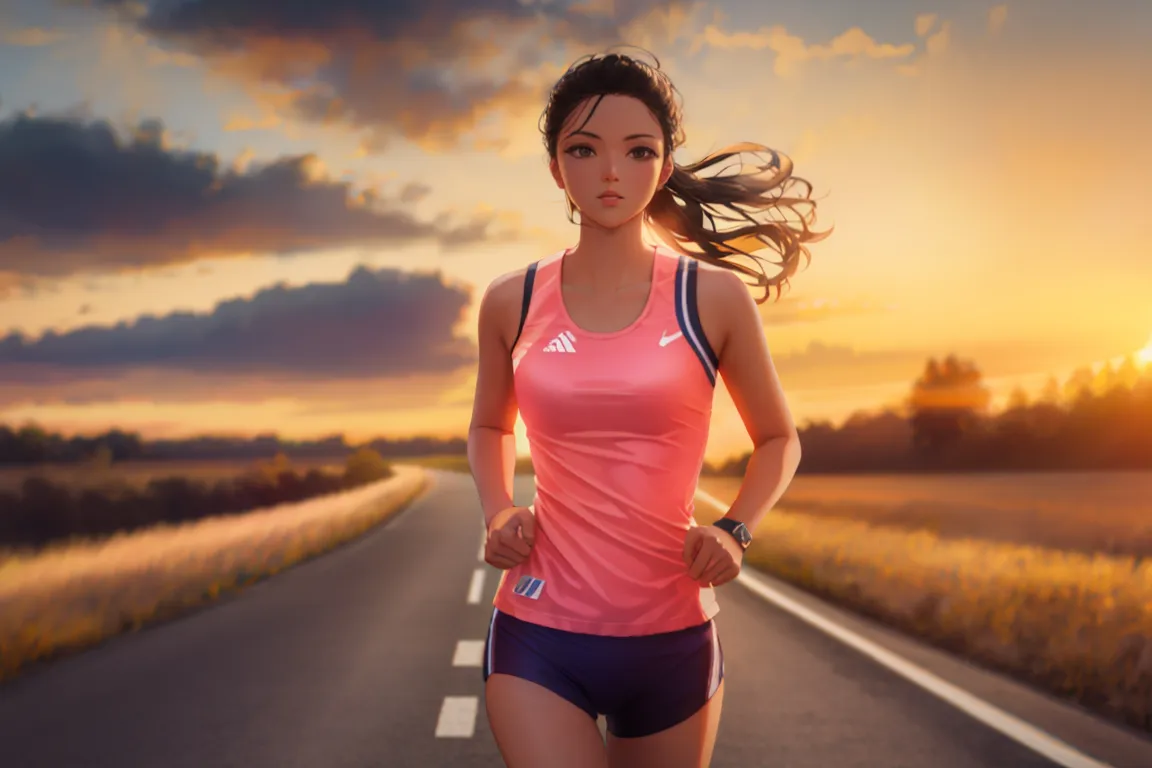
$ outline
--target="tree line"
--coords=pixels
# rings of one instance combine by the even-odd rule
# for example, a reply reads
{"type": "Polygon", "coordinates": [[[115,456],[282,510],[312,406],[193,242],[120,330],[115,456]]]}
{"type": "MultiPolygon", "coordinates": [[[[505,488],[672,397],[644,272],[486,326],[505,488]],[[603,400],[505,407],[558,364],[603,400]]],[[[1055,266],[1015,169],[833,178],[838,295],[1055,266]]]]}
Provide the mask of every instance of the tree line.
{"type": "Polygon", "coordinates": [[[134,461],[260,460],[281,454],[291,459],[342,459],[362,448],[371,450],[385,457],[456,455],[466,453],[466,439],[419,437],[396,439],[377,438],[358,444],[349,443],[341,433],[312,440],[286,440],[274,434],[261,434],[251,437],[235,437],[207,435],[183,439],[145,440],[137,433],[113,429],[98,434],[68,436],[48,431],[33,421],[19,427],[0,424],[0,465],[62,464],[104,460],[117,462],[134,461]]]}
{"type": "Polygon", "coordinates": [[[239,467],[235,475],[212,480],[178,475],[156,477],[138,485],[110,471],[82,481],[55,480],[31,471],[14,491],[0,488],[0,549],[33,550],[73,538],[92,540],[163,524],[178,524],[219,516],[241,514],[261,508],[303,500],[348,489],[392,476],[392,467],[376,452],[364,447],[347,458],[342,471],[329,471],[313,468],[305,472],[295,469],[286,455],[280,454],[245,471],[239,467]]]}
{"type": "MultiPolygon", "coordinates": [[[[1096,372],[1084,365],[1062,383],[1053,375],[1035,399],[1017,387],[1004,410],[990,412],[991,396],[977,365],[954,355],[929,359],[899,406],[856,412],[837,427],[827,420],[810,421],[799,428],[804,452],[799,472],[863,472],[1099,469],[1152,468],[1152,363],[1141,367],[1131,355],[1118,365],[1108,363],[1096,372]]],[[[177,440],[144,440],[139,434],[113,429],[100,434],[67,437],[31,423],[18,428],[0,425],[0,465],[147,460],[257,460],[280,454],[293,459],[344,459],[365,448],[389,459],[419,456],[465,456],[468,439],[419,437],[399,439],[377,438],[355,445],[339,433],[312,440],[285,440],[272,433],[245,437],[200,436],[177,440]]],[[[743,474],[747,455],[719,465],[705,465],[706,474],[743,474]]]]}
{"type": "MultiPolygon", "coordinates": [[[[1152,469],[1152,363],[1141,367],[1131,355],[1115,366],[1110,362],[1095,372],[1088,365],[1078,368],[1062,383],[1053,375],[1035,398],[1019,387],[1014,389],[1004,410],[990,412],[991,395],[976,364],[951,354],[941,360],[931,358],[899,406],[855,413],[837,427],[826,421],[809,422],[799,429],[803,452],[801,473],[955,471],[1119,470],[1152,469]]],[[[743,475],[750,453],[719,466],[708,466],[709,474],[743,475]]]]}

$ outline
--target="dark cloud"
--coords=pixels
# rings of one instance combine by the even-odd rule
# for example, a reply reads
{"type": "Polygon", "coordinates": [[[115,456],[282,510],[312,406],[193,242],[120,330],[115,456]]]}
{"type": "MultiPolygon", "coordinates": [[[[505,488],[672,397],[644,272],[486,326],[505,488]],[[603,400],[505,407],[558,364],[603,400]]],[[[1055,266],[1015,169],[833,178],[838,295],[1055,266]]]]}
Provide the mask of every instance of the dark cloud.
{"type": "Polygon", "coordinates": [[[267,253],[289,254],[351,244],[398,245],[415,241],[436,241],[448,249],[483,240],[516,239],[516,232],[492,232],[493,219],[420,221],[395,203],[387,204],[372,194],[357,194],[348,183],[320,176],[313,155],[290,156],[243,171],[225,167],[215,154],[166,148],[161,123],[142,123],[130,136],[119,135],[109,123],[71,118],[18,115],[0,122],[0,279],[0,291],[13,288],[13,275],[56,278],[83,272],[108,272],[173,265],[201,258],[267,253]]]}
{"type": "MultiPolygon", "coordinates": [[[[366,145],[381,149],[391,136],[402,136],[427,146],[450,147],[492,114],[541,109],[550,83],[540,65],[564,57],[629,42],[627,29],[654,12],[667,11],[667,18],[683,18],[694,5],[690,0],[616,0],[610,3],[567,0],[442,0],[432,3],[396,0],[154,0],[133,20],[140,30],[166,45],[226,64],[229,71],[294,90],[294,115],[321,122],[339,121],[369,130],[371,137],[366,145]]],[[[112,0],[89,0],[98,5],[127,8],[134,4],[112,0]]]]}
{"type": "Polygon", "coordinates": [[[404,203],[415,203],[425,198],[432,191],[431,187],[424,184],[416,183],[410,183],[404,187],[400,194],[400,201],[404,203]]]}
{"type": "MultiPolygon", "coordinates": [[[[360,266],[344,282],[268,287],[250,297],[222,301],[210,313],[175,312],[162,316],[147,316],[113,326],[85,326],[59,334],[49,332],[32,341],[16,331],[0,339],[0,367],[4,384],[81,385],[90,380],[107,379],[141,369],[164,375],[192,375],[223,380],[234,377],[256,383],[262,379],[295,385],[309,381],[381,379],[444,375],[474,362],[474,344],[456,333],[472,297],[468,289],[447,284],[439,274],[415,274],[389,269],[375,271],[360,266]]],[[[200,397],[215,394],[201,384],[200,397]]]]}

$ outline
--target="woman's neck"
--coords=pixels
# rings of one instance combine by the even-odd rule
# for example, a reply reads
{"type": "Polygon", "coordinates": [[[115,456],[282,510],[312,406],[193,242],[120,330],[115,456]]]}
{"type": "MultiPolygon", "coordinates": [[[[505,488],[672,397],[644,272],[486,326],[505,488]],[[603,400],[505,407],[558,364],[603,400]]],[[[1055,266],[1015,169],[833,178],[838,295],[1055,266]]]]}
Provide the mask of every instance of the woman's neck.
{"type": "Polygon", "coordinates": [[[606,229],[595,224],[581,224],[578,246],[565,257],[564,279],[566,287],[597,291],[611,291],[629,288],[650,281],[654,246],[644,240],[643,233],[643,217],[639,215],[615,229],[606,229]]]}

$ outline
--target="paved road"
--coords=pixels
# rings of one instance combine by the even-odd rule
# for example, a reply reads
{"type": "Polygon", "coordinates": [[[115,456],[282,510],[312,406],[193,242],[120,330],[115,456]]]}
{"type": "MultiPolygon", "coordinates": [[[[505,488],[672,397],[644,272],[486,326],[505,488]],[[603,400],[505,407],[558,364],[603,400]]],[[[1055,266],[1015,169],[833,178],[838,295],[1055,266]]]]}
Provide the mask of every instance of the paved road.
{"type": "MultiPolygon", "coordinates": [[[[484,715],[478,652],[486,627],[498,572],[479,561],[480,510],[468,476],[439,472],[434,489],[393,521],[353,543],[186,617],[108,642],[101,647],[44,667],[0,688],[0,766],[8,767],[193,768],[502,767],[484,715]]],[[[738,583],[719,589],[722,610],[717,620],[727,658],[728,689],[714,767],[915,768],[1037,767],[1057,765],[738,583]]],[[[1048,731],[1116,767],[1152,765],[1152,742],[836,611],[768,579],[774,588],[915,661],[1041,722],[1048,731]]],[[[531,498],[531,479],[518,481],[517,501],[531,498]]]]}

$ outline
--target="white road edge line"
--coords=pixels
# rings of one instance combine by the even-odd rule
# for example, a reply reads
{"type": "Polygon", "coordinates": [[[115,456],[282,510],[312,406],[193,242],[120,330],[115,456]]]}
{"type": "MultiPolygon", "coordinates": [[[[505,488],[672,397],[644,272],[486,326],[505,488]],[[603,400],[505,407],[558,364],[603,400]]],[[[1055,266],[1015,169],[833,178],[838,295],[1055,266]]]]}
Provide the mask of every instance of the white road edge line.
{"type": "Polygon", "coordinates": [[[478,697],[472,696],[446,696],[444,700],[440,712],[435,732],[435,736],[439,738],[473,738],[475,731],[475,724],[478,712],[478,697]]]}
{"type": "Polygon", "coordinates": [[[479,568],[474,570],[469,588],[467,599],[467,604],[479,604],[482,596],[485,579],[485,570],[479,568]]]}
{"type": "MultiPolygon", "coordinates": [[[[751,574],[743,571],[735,580],[762,598],[775,604],[853,648],[994,729],[1031,749],[1065,768],[1114,768],[1108,764],[1090,757],[1044,731],[1011,714],[992,705],[914,664],[895,653],[824,617],[776,590],[751,574]]],[[[702,490],[697,490],[696,497],[726,512],[729,506],[702,490]]]]}

